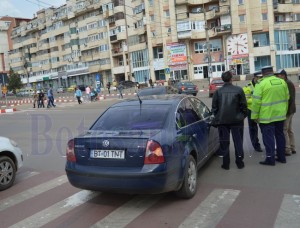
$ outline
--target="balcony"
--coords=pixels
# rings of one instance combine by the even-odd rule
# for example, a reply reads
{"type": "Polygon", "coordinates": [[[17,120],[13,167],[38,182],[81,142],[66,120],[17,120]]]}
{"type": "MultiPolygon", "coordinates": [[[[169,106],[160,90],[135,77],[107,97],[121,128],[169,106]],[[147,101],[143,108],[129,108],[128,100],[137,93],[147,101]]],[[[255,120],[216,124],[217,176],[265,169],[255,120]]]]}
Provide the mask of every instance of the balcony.
{"type": "Polygon", "coordinates": [[[113,48],[112,51],[112,55],[113,57],[122,55],[123,53],[123,48],[117,47],[115,48],[113,48]]]}
{"type": "Polygon", "coordinates": [[[280,13],[288,13],[293,12],[293,10],[296,4],[295,5],[291,3],[287,4],[282,4],[278,3],[277,8],[277,12],[280,13]]]}
{"type": "Polygon", "coordinates": [[[217,35],[225,34],[227,33],[231,33],[232,29],[232,25],[231,24],[228,24],[224,25],[218,26],[214,28],[214,32],[218,34],[217,35]]]}

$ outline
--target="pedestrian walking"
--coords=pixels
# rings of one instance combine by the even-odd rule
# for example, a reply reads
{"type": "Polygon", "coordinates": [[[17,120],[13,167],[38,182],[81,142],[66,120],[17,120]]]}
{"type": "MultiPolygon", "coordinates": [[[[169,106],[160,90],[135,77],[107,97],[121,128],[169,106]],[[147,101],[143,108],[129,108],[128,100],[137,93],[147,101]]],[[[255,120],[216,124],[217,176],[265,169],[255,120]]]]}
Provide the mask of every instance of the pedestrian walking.
{"type": "Polygon", "coordinates": [[[82,93],[80,89],[78,88],[80,87],[77,87],[75,93],[76,99],[77,97],[78,104],[81,104],[82,102],[82,93]]]}
{"type": "Polygon", "coordinates": [[[33,107],[34,109],[37,105],[38,107],[38,94],[36,90],[35,89],[33,96],[33,107]]]}
{"type": "Polygon", "coordinates": [[[90,95],[91,89],[88,85],[85,89],[85,92],[87,100],[88,102],[90,99],[90,95]]]}
{"type": "Polygon", "coordinates": [[[212,112],[215,118],[213,122],[214,122],[214,126],[217,126],[219,135],[220,143],[220,148],[221,156],[223,156],[223,163],[221,167],[226,170],[230,170],[230,153],[229,149],[230,141],[230,132],[231,132],[234,144],[235,152],[235,162],[239,170],[240,169],[244,168],[244,157],[243,142],[244,120],[247,116],[247,103],[245,95],[242,88],[237,86],[232,85],[232,74],[229,70],[225,72],[223,72],[221,77],[225,84],[214,93],[212,103],[212,112]]]}
{"type": "Polygon", "coordinates": [[[54,103],[54,99],[52,87],[50,86],[47,92],[48,101],[47,108],[50,108],[52,105],[52,107],[56,107],[56,105],[54,103]]]}
{"type": "Polygon", "coordinates": [[[289,93],[288,108],[287,112],[286,119],[284,122],[284,132],[286,144],[285,147],[285,154],[286,156],[290,156],[292,154],[296,154],[294,134],[292,127],[293,125],[293,117],[296,112],[295,95],[295,87],[292,81],[287,78],[287,74],[285,70],[284,69],[280,69],[274,74],[276,75],[287,83],[289,93]]]}
{"type": "Polygon", "coordinates": [[[39,95],[38,98],[38,108],[45,108],[44,104],[45,96],[44,92],[42,89],[39,94],[37,95],[39,95]]]}
{"type": "Polygon", "coordinates": [[[121,99],[123,99],[123,93],[122,95],[123,88],[122,84],[120,84],[118,85],[119,97],[121,99]]]}
{"type": "Polygon", "coordinates": [[[262,150],[258,137],[258,123],[251,119],[251,114],[252,98],[255,86],[258,80],[262,78],[262,76],[261,71],[258,71],[253,74],[253,78],[251,82],[246,86],[243,87],[243,90],[245,94],[247,102],[247,114],[248,124],[250,139],[255,151],[260,152],[262,152],[262,150]]]}
{"type": "Polygon", "coordinates": [[[149,80],[149,86],[153,87],[153,82],[151,78],[149,80]]]}
{"type": "Polygon", "coordinates": [[[111,84],[109,81],[107,84],[108,93],[110,94],[110,90],[111,84]]]}
{"type": "Polygon", "coordinates": [[[262,133],[263,142],[265,147],[266,152],[266,156],[265,160],[260,162],[260,164],[264,165],[275,166],[275,142],[276,140],[277,156],[277,161],[282,163],[286,163],[285,150],[285,139],[283,129],[288,107],[289,94],[287,85],[285,81],[275,76],[273,70],[273,66],[267,66],[262,68],[262,72],[263,78],[257,82],[254,91],[252,104],[252,108],[251,119],[252,119],[259,123],[262,133]]]}

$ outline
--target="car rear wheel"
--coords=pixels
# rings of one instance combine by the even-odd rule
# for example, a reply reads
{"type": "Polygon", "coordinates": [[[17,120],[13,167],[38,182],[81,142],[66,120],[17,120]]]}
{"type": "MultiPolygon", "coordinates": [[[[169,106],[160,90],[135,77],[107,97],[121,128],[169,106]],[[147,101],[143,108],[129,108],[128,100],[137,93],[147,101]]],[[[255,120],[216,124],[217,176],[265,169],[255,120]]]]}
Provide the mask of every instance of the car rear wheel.
{"type": "Polygon", "coordinates": [[[16,173],[16,167],[14,163],[10,158],[6,156],[2,156],[1,158],[0,156],[0,191],[2,191],[12,186],[15,179],[16,173]]]}
{"type": "Polygon", "coordinates": [[[186,166],[185,168],[184,179],[181,188],[176,192],[177,196],[188,199],[193,197],[195,194],[197,190],[197,169],[196,162],[193,156],[191,155],[190,154],[187,158],[186,166]]]}

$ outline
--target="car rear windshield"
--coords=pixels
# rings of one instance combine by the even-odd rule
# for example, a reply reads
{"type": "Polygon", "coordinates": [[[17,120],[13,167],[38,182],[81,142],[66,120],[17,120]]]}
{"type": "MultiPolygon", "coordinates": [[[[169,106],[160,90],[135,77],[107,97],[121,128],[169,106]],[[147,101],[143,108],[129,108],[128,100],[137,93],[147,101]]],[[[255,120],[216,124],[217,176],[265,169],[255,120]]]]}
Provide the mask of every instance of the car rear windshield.
{"type": "Polygon", "coordinates": [[[109,108],[96,122],[91,128],[91,130],[105,130],[109,131],[120,130],[139,130],[158,129],[162,129],[163,127],[170,109],[170,105],[145,105],[141,104],[143,105],[121,107],[117,107],[109,108]]]}
{"type": "Polygon", "coordinates": [[[191,82],[183,82],[182,85],[187,86],[193,86],[195,85],[191,82]]]}
{"type": "Polygon", "coordinates": [[[213,80],[212,83],[215,84],[224,84],[224,81],[222,80],[213,80]]]}

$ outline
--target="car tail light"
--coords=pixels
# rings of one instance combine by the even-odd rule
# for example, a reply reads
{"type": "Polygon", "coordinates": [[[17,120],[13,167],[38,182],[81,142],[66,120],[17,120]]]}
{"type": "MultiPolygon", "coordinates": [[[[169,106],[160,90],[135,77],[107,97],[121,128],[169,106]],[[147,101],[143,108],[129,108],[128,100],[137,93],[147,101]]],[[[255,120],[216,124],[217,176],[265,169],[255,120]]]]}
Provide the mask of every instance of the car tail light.
{"type": "Polygon", "coordinates": [[[76,162],[76,158],[74,150],[74,139],[72,139],[68,141],[66,151],[66,155],[67,161],[74,162],[76,162]]]}
{"type": "Polygon", "coordinates": [[[182,85],[181,90],[184,91],[185,87],[183,86],[182,85]]]}
{"type": "Polygon", "coordinates": [[[217,87],[213,84],[212,83],[209,87],[210,90],[215,89],[217,87]]]}
{"type": "Polygon", "coordinates": [[[160,144],[154,141],[150,140],[147,143],[147,145],[145,155],[144,164],[157,164],[164,163],[165,161],[161,146],[160,145],[160,144]]]}

